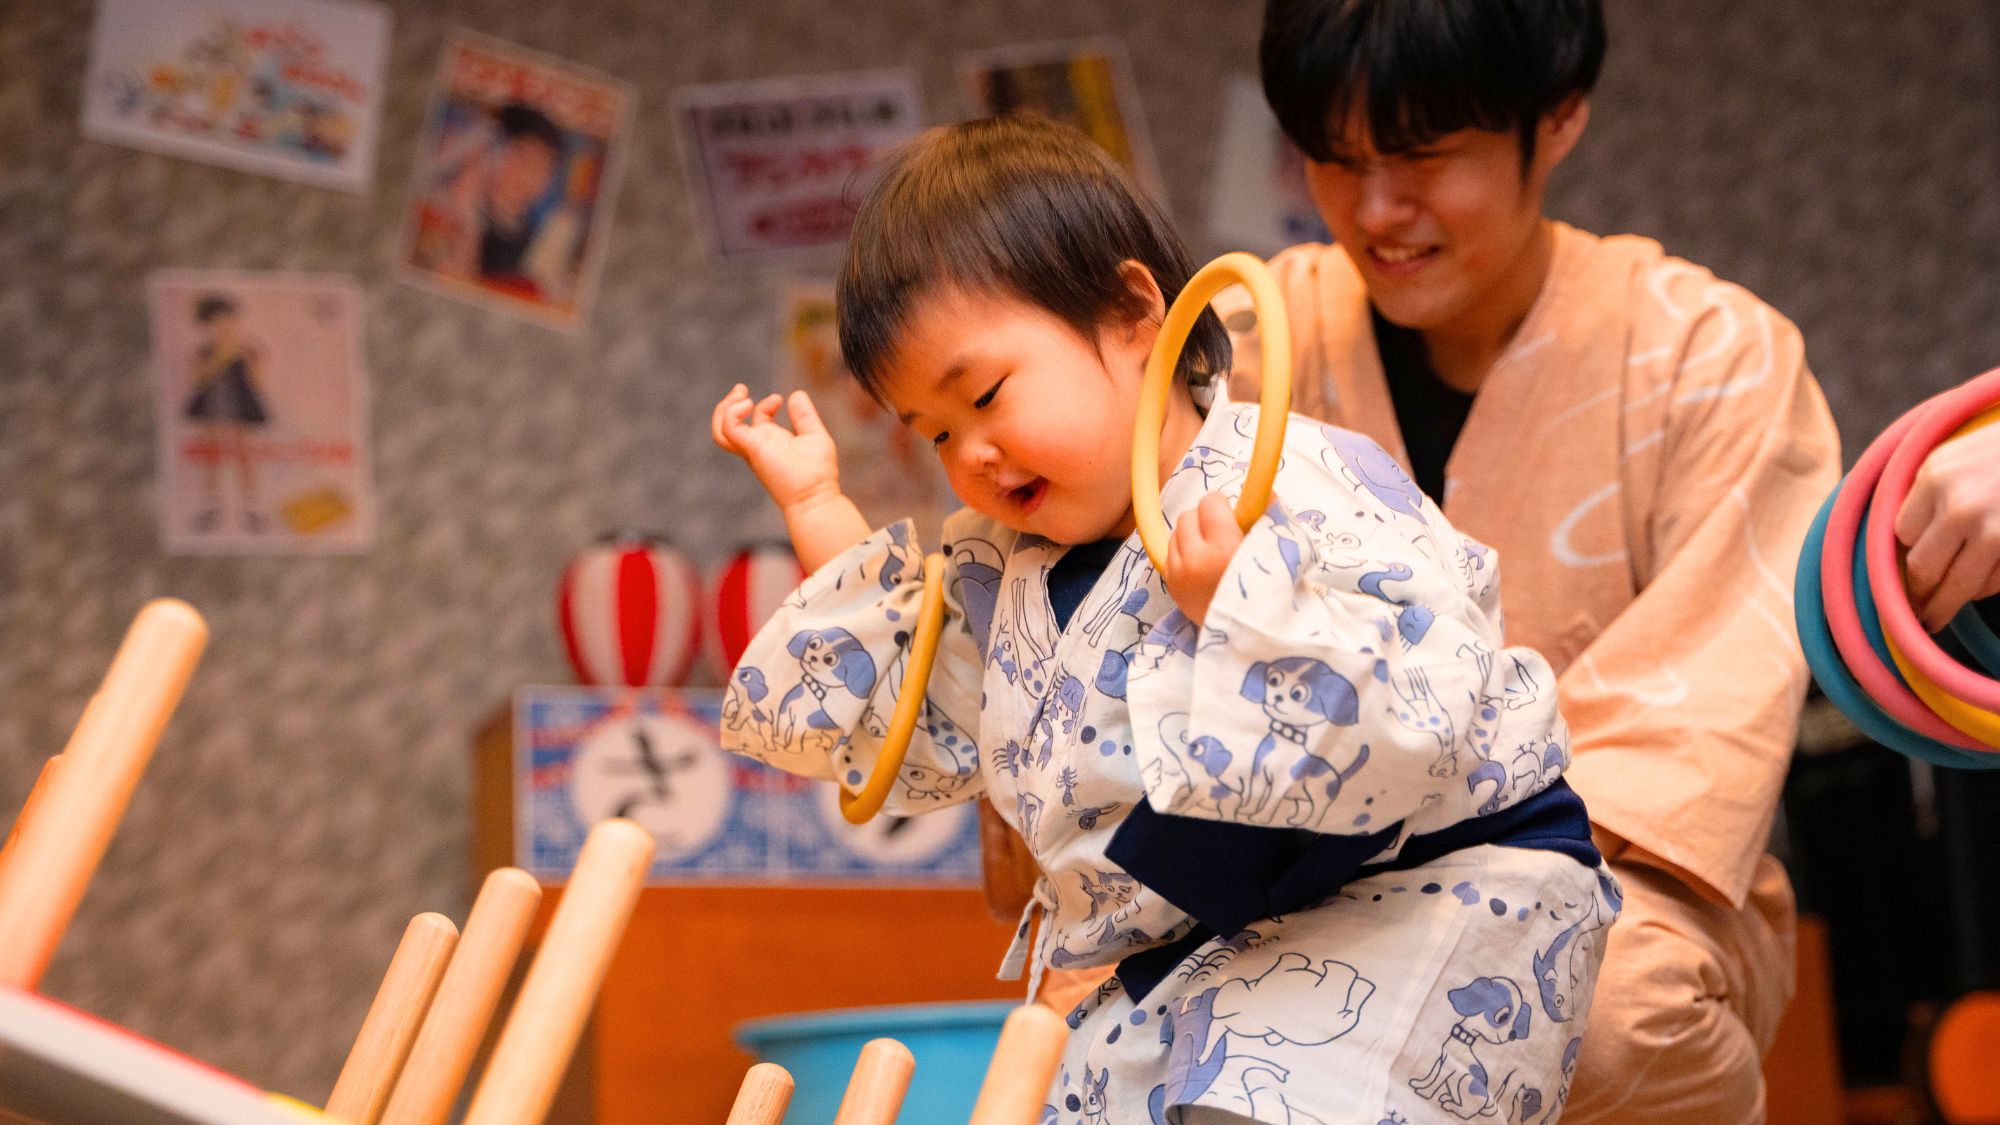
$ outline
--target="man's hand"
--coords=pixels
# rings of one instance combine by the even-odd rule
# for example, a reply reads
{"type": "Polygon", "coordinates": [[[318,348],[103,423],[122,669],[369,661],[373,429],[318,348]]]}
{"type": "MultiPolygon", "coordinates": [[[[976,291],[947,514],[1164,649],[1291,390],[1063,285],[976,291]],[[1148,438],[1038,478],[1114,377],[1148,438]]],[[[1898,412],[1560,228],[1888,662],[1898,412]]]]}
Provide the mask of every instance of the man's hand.
{"type": "Polygon", "coordinates": [[[1198,625],[1203,624],[1216,590],[1233,557],[1245,538],[1227,498],[1218,493],[1209,493],[1193,509],[1183,514],[1171,533],[1164,583],[1181,611],[1198,625]]]}
{"type": "Polygon", "coordinates": [[[2000,425],[1994,425],[1940,445],[1925,461],[1895,522],[1896,537],[1909,548],[1905,564],[1911,603],[1927,631],[1938,632],[1969,602],[2000,594],[2000,425]]]}

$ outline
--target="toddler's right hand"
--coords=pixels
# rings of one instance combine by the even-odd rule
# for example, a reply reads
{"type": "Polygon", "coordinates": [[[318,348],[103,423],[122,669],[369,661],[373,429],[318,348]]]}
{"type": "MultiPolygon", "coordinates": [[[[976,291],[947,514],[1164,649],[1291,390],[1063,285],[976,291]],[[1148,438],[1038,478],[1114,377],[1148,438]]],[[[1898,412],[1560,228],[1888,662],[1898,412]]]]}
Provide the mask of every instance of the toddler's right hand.
{"type": "Polygon", "coordinates": [[[780,508],[788,511],[800,505],[839,496],[836,446],[805,391],[795,391],[788,397],[773,394],[754,402],[744,384],[738,384],[716,405],[712,417],[712,437],[719,447],[744,459],[780,508]],[[775,420],[780,404],[785,405],[793,428],[789,429],[775,420]]]}

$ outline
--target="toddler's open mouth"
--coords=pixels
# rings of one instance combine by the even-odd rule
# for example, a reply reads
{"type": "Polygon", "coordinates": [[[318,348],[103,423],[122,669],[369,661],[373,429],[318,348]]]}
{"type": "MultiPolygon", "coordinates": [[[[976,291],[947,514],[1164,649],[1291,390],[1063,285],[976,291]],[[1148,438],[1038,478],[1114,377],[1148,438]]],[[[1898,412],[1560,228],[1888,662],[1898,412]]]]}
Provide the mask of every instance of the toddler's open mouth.
{"type": "Polygon", "coordinates": [[[1034,511],[1039,505],[1047,491],[1047,483],[1044,478],[1036,477],[1007,491],[1003,494],[1008,501],[1021,509],[1024,514],[1034,511]]]}

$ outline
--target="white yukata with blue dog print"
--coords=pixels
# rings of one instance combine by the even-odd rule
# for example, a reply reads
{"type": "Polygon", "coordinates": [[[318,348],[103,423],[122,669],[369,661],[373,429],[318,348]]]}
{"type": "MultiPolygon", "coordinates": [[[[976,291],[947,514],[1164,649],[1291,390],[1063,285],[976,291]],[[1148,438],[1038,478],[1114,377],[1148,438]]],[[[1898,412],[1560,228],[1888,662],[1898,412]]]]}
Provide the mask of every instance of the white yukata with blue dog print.
{"type": "MultiPolygon", "coordinates": [[[[1003,969],[1107,965],[1179,941],[1140,998],[1113,977],[1069,1017],[1075,1029],[1044,1122],[1341,1122],[1556,1121],[1618,894],[1604,866],[1555,849],[1479,842],[1396,868],[1409,840],[1561,794],[1569,750],[1548,667],[1534,651],[1501,648],[1496,563],[1487,549],[1458,535],[1386,454],[1364,437],[1292,417],[1270,509],[1249,531],[1199,629],[1178,611],[1134,535],[1120,548],[1063,628],[1049,606],[1048,573],[1067,548],[963,511],[947,522],[947,621],[918,731],[885,811],[906,816],[985,795],[1027,842],[1044,872],[1031,909],[1047,912],[1035,941],[1027,918],[1003,969]],[[1262,826],[1258,839],[1380,841],[1367,870],[1291,912],[1216,934],[1106,856],[1115,834],[1142,803],[1152,823],[1262,826]]],[[[921,591],[921,551],[904,523],[877,533],[811,575],[760,633],[733,674],[723,720],[725,746],[795,773],[860,785],[872,768],[900,686],[921,591]]],[[[1170,522],[1209,492],[1241,490],[1257,409],[1218,401],[1161,498],[1170,522]]]]}

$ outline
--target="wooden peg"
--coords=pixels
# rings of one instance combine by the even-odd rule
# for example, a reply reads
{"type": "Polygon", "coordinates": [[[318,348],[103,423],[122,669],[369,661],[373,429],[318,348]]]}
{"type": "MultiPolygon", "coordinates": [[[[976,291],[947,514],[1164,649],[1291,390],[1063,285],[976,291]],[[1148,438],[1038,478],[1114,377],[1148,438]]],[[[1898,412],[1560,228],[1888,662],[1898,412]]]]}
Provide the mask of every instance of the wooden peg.
{"type": "Polygon", "coordinates": [[[164,728],[181,697],[207,639],[206,623],[190,605],[174,599],[159,599],[142,608],[120,646],[96,695],[89,701],[39,804],[33,821],[23,825],[5,870],[0,870],[0,985],[32,991],[40,980],[103,855],[164,728]]]}
{"type": "Polygon", "coordinates": [[[1044,1005],[1031,1003],[1015,1009],[1006,1020],[970,1120],[970,1125],[1034,1125],[1041,1112],[1070,1031],[1064,1018],[1044,1005]]]}
{"type": "Polygon", "coordinates": [[[34,816],[39,802],[49,789],[53,778],[60,765],[63,756],[59,753],[45,761],[43,766],[5,840],[4,844],[0,844],[0,874],[4,872],[17,840],[24,827],[34,816]]]}
{"type": "Polygon", "coordinates": [[[327,1102],[326,1112],[353,1125],[376,1125],[409,1055],[460,934],[454,924],[442,914],[426,913],[414,916],[405,931],[327,1102]]]}
{"type": "Polygon", "coordinates": [[[891,1038],[878,1038],[864,1045],[835,1119],[835,1125],[893,1125],[903,1102],[915,1065],[914,1057],[905,1045],[891,1038]]]}
{"type": "Polygon", "coordinates": [[[621,818],[602,821],[591,830],[465,1116],[463,1125],[538,1125],[544,1118],[638,898],[654,849],[652,837],[634,822],[621,818]]]}
{"type": "Polygon", "coordinates": [[[531,926],[542,893],[539,885],[527,872],[512,867],[496,869],[485,879],[410,1054],[381,1118],[382,1125],[443,1125],[456,1101],[531,926]]]}
{"type": "Polygon", "coordinates": [[[765,1062],[749,1068],[725,1125],[780,1125],[794,1090],[794,1080],[788,1071],[778,1064],[765,1062]]]}

